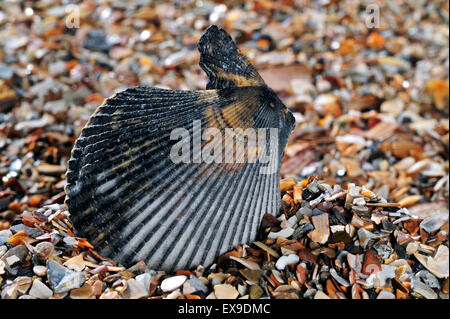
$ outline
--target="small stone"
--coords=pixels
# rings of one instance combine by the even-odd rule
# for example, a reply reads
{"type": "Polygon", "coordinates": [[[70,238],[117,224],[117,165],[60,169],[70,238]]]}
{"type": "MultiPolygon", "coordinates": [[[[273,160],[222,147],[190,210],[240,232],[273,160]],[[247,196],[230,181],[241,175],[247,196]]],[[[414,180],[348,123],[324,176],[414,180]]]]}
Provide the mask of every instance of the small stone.
{"type": "Polygon", "coordinates": [[[388,265],[383,264],[381,272],[374,274],[370,275],[372,276],[376,275],[378,278],[380,283],[380,287],[381,287],[385,286],[389,279],[395,278],[396,274],[395,272],[397,267],[396,266],[388,265]]]}
{"type": "Polygon", "coordinates": [[[3,64],[0,64],[0,79],[10,79],[13,75],[13,69],[7,65],[3,64]]]}
{"type": "Polygon", "coordinates": [[[419,226],[421,222],[421,220],[419,219],[410,219],[403,222],[404,229],[405,228],[411,235],[415,235],[419,230],[419,226]]]}
{"type": "Polygon", "coordinates": [[[212,292],[204,299],[217,299],[214,292],[212,292]]]}
{"type": "Polygon", "coordinates": [[[74,237],[70,236],[65,236],[63,239],[64,243],[69,246],[74,246],[78,244],[77,238],[76,240],[74,237]]]}
{"type": "Polygon", "coordinates": [[[381,264],[379,260],[378,256],[374,250],[370,249],[365,253],[364,258],[364,262],[362,268],[362,273],[368,275],[376,273],[382,270],[381,264]]]}
{"type": "Polygon", "coordinates": [[[53,260],[48,260],[47,263],[47,269],[48,277],[50,284],[52,287],[56,287],[62,279],[66,274],[66,269],[62,265],[57,262],[53,260]]]}
{"type": "Polygon", "coordinates": [[[449,278],[446,278],[444,281],[441,289],[442,293],[447,294],[449,294],[449,278]]]}
{"type": "Polygon", "coordinates": [[[390,56],[382,56],[377,59],[382,68],[389,72],[396,73],[410,69],[411,66],[409,62],[405,60],[396,57],[390,56]]]}
{"type": "Polygon", "coordinates": [[[398,203],[402,208],[405,207],[409,207],[415,204],[421,200],[422,198],[422,196],[420,195],[412,195],[401,199],[398,203]]]}
{"type": "Polygon", "coordinates": [[[315,216],[320,215],[324,213],[325,212],[317,208],[314,208],[312,211],[311,216],[315,216]]]}
{"type": "Polygon", "coordinates": [[[425,90],[425,92],[432,97],[434,104],[435,105],[437,109],[442,110],[447,109],[448,111],[449,105],[449,83],[441,80],[431,80],[426,83],[425,90]]]}
{"type": "Polygon", "coordinates": [[[270,227],[277,227],[279,226],[281,222],[274,216],[270,214],[265,214],[262,219],[261,224],[261,228],[264,229],[270,227]]]}
{"type": "Polygon", "coordinates": [[[358,197],[362,196],[360,192],[361,192],[361,187],[357,186],[353,186],[349,188],[349,192],[348,194],[352,197],[358,197]]]}
{"type": "Polygon", "coordinates": [[[183,275],[179,275],[181,276],[176,276],[167,278],[162,281],[161,284],[161,290],[164,292],[170,292],[182,286],[187,279],[187,276],[183,275]]]}
{"type": "Polygon", "coordinates": [[[308,233],[314,229],[313,225],[309,223],[305,223],[297,227],[294,232],[292,236],[293,239],[297,241],[302,238],[308,233]]]}
{"type": "Polygon", "coordinates": [[[341,285],[347,287],[351,286],[350,285],[350,283],[345,279],[337,274],[336,270],[333,267],[331,270],[330,268],[330,273],[333,278],[341,285]]]}
{"type": "Polygon", "coordinates": [[[17,286],[16,284],[12,284],[3,288],[3,289],[1,292],[1,299],[17,299],[18,295],[18,291],[17,286]]]}
{"type": "Polygon", "coordinates": [[[254,270],[259,270],[261,269],[259,265],[255,262],[246,259],[233,256],[230,256],[229,258],[238,262],[249,269],[254,270]]]}
{"type": "Polygon", "coordinates": [[[278,232],[271,232],[268,234],[268,238],[273,239],[275,239],[279,237],[285,238],[289,238],[294,233],[294,229],[289,227],[290,228],[287,228],[283,229],[278,232]]]}
{"type": "Polygon", "coordinates": [[[436,214],[425,219],[420,223],[420,227],[428,233],[432,233],[438,230],[447,222],[448,222],[448,216],[450,215],[443,213],[445,214],[436,214]]]}
{"type": "Polygon", "coordinates": [[[300,261],[300,257],[294,254],[290,254],[288,255],[284,255],[279,258],[276,263],[275,267],[279,270],[284,270],[287,265],[296,264],[300,261]]]}
{"type": "Polygon", "coordinates": [[[239,271],[244,278],[245,276],[245,278],[253,283],[258,283],[258,282],[261,277],[263,273],[263,271],[261,270],[257,270],[243,269],[239,270],[239,271]]]}
{"type": "Polygon", "coordinates": [[[129,279],[127,282],[127,286],[125,290],[120,294],[120,297],[126,299],[138,299],[149,296],[149,291],[145,289],[145,287],[139,282],[138,282],[134,279],[129,279]]]}
{"type": "Polygon", "coordinates": [[[302,263],[298,265],[296,269],[296,275],[299,282],[302,286],[307,280],[309,272],[305,264],[306,263],[302,263]]]}
{"type": "Polygon", "coordinates": [[[299,221],[300,220],[302,219],[302,215],[305,215],[309,217],[312,215],[312,210],[310,208],[306,207],[302,207],[297,211],[296,215],[299,221]]]}
{"type": "Polygon", "coordinates": [[[102,281],[98,280],[96,280],[92,286],[93,290],[93,295],[96,297],[100,297],[100,296],[102,293],[103,284],[102,281]]]}
{"type": "Polygon", "coordinates": [[[211,283],[212,287],[213,286],[220,284],[225,281],[229,276],[230,278],[230,274],[226,273],[212,273],[208,275],[208,279],[211,283]]]}
{"type": "Polygon", "coordinates": [[[439,289],[440,288],[440,284],[437,278],[434,276],[429,272],[425,270],[422,270],[415,274],[415,277],[419,278],[422,281],[430,287],[439,289]]]}
{"type": "Polygon", "coordinates": [[[192,287],[194,288],[194,292],[199,292],[206,293],[208,292],[208,288],[201,280],[196,277],[192,275],[189,278],[186,283],[187,283],[192,287]]]}
{"type": "Polygon", "coordinates": [[[430,256],[426,257],[418,252],[414,253],[414,255],[419,262],[435,276],[438,278],[449,278],[449,251],[448,247],[444,245],[440,245],[435,254],[433,258],[430,256]]]}
{"type": "Polygon", "coordinates": [[[438,297],[437,295],[430,287],[423,283],[419,280],[415,278],[413,278],[411,283],[411,287],[412,291],[418,294],[426,299],[437,299],[438,297]]]}
{"type": "Polygon", "coordinates": [[[311,263],[311,264],[316,262],[317,256],[311,252],[311,250],[307,248],[303,248],[298,251],[298,255],[301,260],[301,261],[305,261],[311,263]]]}
{"type": "Polygon", "coordinates": [[[150,287],[151,276],[148,272],[141,274],[135,277],[137,283],[141,285],[144,289],[145,291],[149,291],[150,287]]]}
{"type": "Polygon", "coordinates": [[[85,278],[85,274],[82,272],[68,272],[63,278],[59,284],[53,290],[57,293],[63,293],[82,286],[86,279],[85,278]]]}
{"type": "Polygon", "coordinates": [[[232,286],[228,284],[222,284],[214,286],[214,293],[216,298],[219,299],[235,299],[239,296],[239,292],[232,286]]]}
{"type": "Polygon", "coordinates": [[[38,279],[35,279],[29,292],[29,295],[39,299],[46,299],[50,298],[53,294],[52,290],[49,288],[43,283],[38,279]]]}
{"type": "Polygon", "coordinates": [[[37,244],[34,249],[36,254],[39,259],[43,260],[47,260],[53,254],[54,250],[54,246],[52,243],[48,242],[42,242],[38,244],[37,244]]]}
{"type": "Polygon", "coordinates": [[[406,252],[408,255],[412,255],[416,253],[419,247],[419,243],[414,241],[408,243],[406,248],[406,252]]]}
{"type": "Polygon", "coordinates": [[[31,277],[23,276],[18,276],[14,281],[14,282],[17,286],[18,291],[20,294],[24,294],[27,293],[27,292],[30,287],[32,283],[32,279],[31,277]]]}
{"type": "Polygon", "coordinates": [[[90,299],[93,294],[93,289],[91,285],[86,284],[82,286],[82,287],[74,289],[70,291],[70,298],[73,299],[90,299]]]}
{"type": "Polygon", "coordinates": [[[20,262],[20,258],[15,255],[13,255],[4,259],[6,260],[6,261],[9,266],[13,266],[17,263],[20,262]]]}
{"type": "Polygon", "coordinates": [[[284,179],[280,180],[280,192],[283,193],[292,188],[297,184],[296,180],[293,178],[286,178],[288,179],[284,179]]]}
{"type": "Polygon", "coordinates": [[[314,299],[332,299],[322,291],[320,290],[318,290],[314,296],[314,299]]]}
{"type": "Polygon", "coordinates": [[[79,272],[71,271],[67,269],[63,266],[57,262],[53,260],[47,260],[47,273],[49,280],[50,284],[53,288],[55,293],[59,293],[58,294],[67,292],[73,289],[80,288],[86,280],[84,272],[79,272]]]}
{"type": "Polygon", "coordinates": [[[324,213],[320,215],[312,216],[311,219],[312,223],[315,229],[311,233],[307,234],[312,236],[310,238],[315,242],[319,242],[317,243],[323,244],[328,240],[330,233],[329,224],[328,213],[324,213]],[[317,232],[317,237],[314,233],[317,232]]]}
{"type": "Polygon", "coordinates": [[[395,116],[399,115],[403,110],[405,106],[403,101],[397,99],[395,100],[389,100],[382,103],[380,107],[381,111],[386,113],[390,113],[394,115],[395,116]]]}
{"type": "Polygon", "coordinates": [[[116,291],[108,288],[103,292],[99,298],[100,299],[118,299],[119,295],[120,294],[116,291]]]}
{"type": "MultiPolygon", "coordinates": [[[[242,296],[247,296],[246,300],[247,299],[249,299],[249,295],[245,293],[247,293],[247,287],[243,285],[239,284],[238,285],[237,289],[241,297],[242,296]]],[[[238,298],[241,299],[242,299],[242,297],[238,298]]]]}
{"type": "Polygon", "coordinates": [[[326,243],[328,239],[328,235],[325,234],[316,230],[312,230],[314,231],[309,232],[307,236],[311,239],[312,242],[322,244],[326,243]]]}
{"type": "Polygon", "coordinates": [[[105,32],[101,29],[95,29],[90,31],[87,35],[87,39],[83,41],[83,47],[89,50],[96,51],[108,52],[111,47],[111,45],[107,40],[105,32]]]}
{"type": "Polygon", "coordinates": [[[44,163],[36,167],[36,169],[40,174],[53,176],[54,175],[58,175],[63,174],[66,170],[66,168],[59,165],[56,165],[44,163]]]}
{"type": "MultiPolygon", "coordinates": [[[[1,275],[5,274],[6,270],[5,271],[6,266],[4,262],[1,260],[0,261],[0,275],[1,275]]],[[[1,284],[1,279],[0,282],[1,284]]]]}
{"type": "Polygon", "coordinates": [[[258,299],[262,296],[264,292],[262,288],[260,286],[256,285],[252,285],[250,288],[250,290],[249,295],[250,299],[258,299]]]}
{"type": "Polygon", "coordinates": [[[365,228],[360,228],[357,233],[358,235],[361,247],[366,248],[372,240],[376,239],[376,236],[372,233],[370,231],[363,229],[365,228]]]}
{"type": "Polygon", "coordinates": [[[381,290],[377,297],[377,299],[396,299],[394,294],[392,294],[392,293],[385,290],[381,290]]]}
{"type": "Polygon", "coordinates": [[[81,254],[71,258],[65,262],[64,263],[63,265],[72,270],[79,271],[77,272],[83,271],[86,265],[83,259],[83,255],[81,254]]]}
{"type": "Polygon", "coordinates": [[[7,272],[12,275],[17,275],[20,266],[24,263],[26,258],[28,254],[28,251],[26,247],[22,245],[18,245],[16,246],[15,246],[9,250],[2,256],[1,260],[7,272]]]}
{"type": "Polygon", "coordinates": [[[166,296],[165,297],[164,299],[177,299],[182,296],[182,294],[178,288],[177,290],[173,291],[166,296]]]}
{"type": "Polygon", "coordinates": [[[193,294],[195,293],[195,288],[187,281],[183,284],[182,288],[182,292],[184,295],[193,294]]]}
{"type": "Polygon", "coordinates": [[[308,188],[303,190],[302,195],[303,199],[307,201],[311,201],[315,199],[320,196],[320,192],[314,193],[310,190],[308,188]]]}

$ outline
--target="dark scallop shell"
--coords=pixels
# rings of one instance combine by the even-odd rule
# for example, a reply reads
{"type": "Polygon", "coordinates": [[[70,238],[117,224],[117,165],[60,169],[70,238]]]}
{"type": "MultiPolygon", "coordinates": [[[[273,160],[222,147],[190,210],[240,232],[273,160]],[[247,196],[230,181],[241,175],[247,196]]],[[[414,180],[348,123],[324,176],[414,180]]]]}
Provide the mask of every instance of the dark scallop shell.
{"type": "MultiPolygon", "coordinates": [[[[261,217],[267,213],[275,214],[279,208],[279,170],[284,148],[294,124],[294,118],[271,89],[266,86],[256,70],[240,52],[226,32],[212,25],[199,40],[200,64],[208,76],[207,91],[187,91],[142,87],[128,89],[108,99],[98,108],[84,128],[73,149],[67,174],[66,200],[77,235],[86,238],[102,254],[127,267],[139,260],[145,261],[150,268],[170,270],[191,268],[199,264],[210,265],[216,257],[237,245],[255,240],[261,217]],[[237,163],[225,163],[223,159],[209,163],[196,161],[194,151],[189,163],[174,163],[170,155],[171,149],[181,141],[169,138],[174,129],[185,128],[191,138],[183,142],[190,150],[194,150],[195,131],[193,121],[201,124],[201,128],[216,127],[223,138],[227,133],[226,128],[276,128],[278,133],[275,152],[268,134],[263,146],[245,136],[235,142],[245,145],[246,153],[252,146],[260,152],[261,146],[272,156],[268,164],[245,159],[237,163]],[[260,168],[272,165],[272,174],[262,174],[260,168]]],[[[202,141],[203,148],[209,141],[202,141]]],[[[220,146],[225,153],[225,144],[220,146]]]]}

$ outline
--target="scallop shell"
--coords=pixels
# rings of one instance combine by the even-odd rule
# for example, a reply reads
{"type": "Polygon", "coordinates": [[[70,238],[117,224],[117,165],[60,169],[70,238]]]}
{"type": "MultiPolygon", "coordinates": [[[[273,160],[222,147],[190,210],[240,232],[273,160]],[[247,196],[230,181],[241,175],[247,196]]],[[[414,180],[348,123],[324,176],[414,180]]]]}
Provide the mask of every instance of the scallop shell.
{"type": "Polygon", "coordinates": [[[66,201],[77,236],[86,238],[102,254],[127,267],[142,259],[151,268],[168,270],[191,268],[199,264],[207,266],[219,255],[238,245],[255,239],[261,217],[267,213],[276,214],[279,208],[279,170],[284,148],[294,124],[294,118],[271,89],[266,86],[254,68],[240,52],[226,32],[212,25],[200,40],[201,64],[209,79],[207,91],[183,91],[144,87],[130,88],[108,99],[98,108],[84,128],[73,149],[67,174],[66,201]],[[223,139],[231,128],[273,128],[277,129],[276,151],[268,133],[262,144],[258,144],[248,136],[236,138],[235,143],[245,145],[245,156],[253,148],[271,155],[269,163],[251,161],[247,155],[241,162],[226,163],[223,159],[227,143],[217,144],[224,139],[200,140],[195,128],[199,123],[202,129],[216,127],[223,139]],[[193,141],[201,141],[202,148],[208,145],[222,149],[222,154],[214,152],[214,162],[199,161],[193,141]],[[175,146],[192,150],[188,163],[175,163],[170,154],[175,146]],[[190,134],[187,140],[170,139],[175,129],[183,129],[190,134]],[[262,174],[261,167],[272,166],[272,174],[262,174]],[[213,60],[216,53],[226,50],[220,61],[213,60]]]}

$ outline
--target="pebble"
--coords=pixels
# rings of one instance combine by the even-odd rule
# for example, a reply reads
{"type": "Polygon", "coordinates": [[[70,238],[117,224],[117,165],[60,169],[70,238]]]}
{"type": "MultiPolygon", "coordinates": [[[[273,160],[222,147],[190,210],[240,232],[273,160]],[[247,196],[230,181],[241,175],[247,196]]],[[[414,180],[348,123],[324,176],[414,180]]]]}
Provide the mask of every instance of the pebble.
{"type": "Polygon", "coordinates": [[[441,245],[437,250],[433,257],[429,256],[427,257],[423,255],[418,252],[415,252],[414,255],[419,262],[434,275],[439,278],[449,278],[449,251],[448,247],[441,245]]]}
{"type": "Polygon", "coordinates": [[[319,290],[319,291],[316,292],[314,296],[314,299],[331,299],[330,297],[323,292],[319,290]]]}
{"type": "Polygon", "coordinates": [[[293,239],[298,241],[300,239],[306,236],[306,234],[307,234],[314,229],[314,227],[313,225],[309,223],[305,223],[296,228],[292,236],[293,239]]]}
{"type": "Polygon", "coordinates": [[[63,265],[72,270],[79,271],[77,272],[83,271],[86,265],[83,259],[83,255],[80,254],[66,261],[63,265]]]}
{"type": "Polygon", "coordinates": [[[217,299],[235,299],[239,296],[239,292],[231,285],[227,284],[222,284],[218,285],[214,285],[214,294],[217,299]]]}
{"type": "Polygon", "coordinates": [[[84,272],[79,272],[71,271],[67,269],[56,261],[50,260],[47,263],[47,274],[51,285],[55,293],[64,293],[69,291],[73,289],[80,288],[86,280],[84,272]]]}
{"type": "Polygon", "coordinates": [[[183,293],[186,294],[192,294],[198,292],[205,294],[208,292],[208,288],[202,281],[195,277],[191,275],[187,281],[183,284],[183,293]]]}
{"type": "Polygon", "coordinates": [[[263,271],[261,270],[257,270],[241,269],[239,271],[243,277],[251,282],[257,284],[263,273],[263,271]]]}
{"type": "Polygon", "coordinates": [[[388,100],[390,101],[386,101],[381,104],[380,108],[382,112],[391,113],[396,116],[400,114],[403,110],[405,106],[403,102],[400,100],[388,100]]]}
{"type": "Polygon", "coordinates": [[[94,291],[91,285],[86,284],[79,288],[73,289],[70,292],[70,298],[73,299],[90,299],[93,294],[94,291]]]}
{"type": "Polygon", "coordinates": [[[52,243],[48,242],[41,242],[36,245],[34,249],[35,253],[39,259],[43,260],[44,261],[48,259],[53,254],[54,250],[54,246],[52,243]]]}
{"type": "Polygon", "coordinates": [[[18,285],[12,284],[3,288],[3,289],[0,296],[1,296],[1,299],[17,299],[18,295],[18,291],[17,286],[18,285]]]}
{"type": "Polygon", "coordinates": [[[7,272],[11,275],[16,275],[18,272],[20,265],[24,262],[27,255],[28,254],[28,250],[23,245],[19,245],[12,248],[4,254],[1,258],[4,264],[4,266],[7,272]]]}
{"type": "Polygon", "coordinates": [[[164,292],[170,292],[181,287],[187,279],[187,276],[183,275],[179,276],[170,277],[165,279],[161,282],[161,290],[164,292]]]}
{"type": "Polygon", "coordinates": [[[252,285],[250,288],[249,298],[252,299],[259,299],[264,293],[263,289],[260,286],[256,285],[252,285]]]}
{"type": "Polygon", "coordinates": [[[128,279],[127,282],[126,288],[120,295],[121,298],[128,299],[138,299],[149,296],[149,291],[145,289],[145,288],[141,283],[134,279],[128,279]]]}
{"type": "Polygon", "coordinates": [[[445,214],[438,214],[428,217],[425,219],[420,223],[420,227],[424,230],[429,233],[432,233],[438,230],[446,223],[448,223],[448,219],[449,215],[444,213],[445,214]]]}
{"type": "Polygon", "coordinates": [[[411,283],[411,287],[412,291],[418,294],[424,298],[427,299],[437,299],[438,297],[437,295],[430,287],[423,283],[419,280],[415,278],[413,278],[411,283]]]}
{"type": "Polygon", "coordinates": [[[284,255],[279,258],[276,263],[275,266],[278,270],[283,270],[287,267],[286,266],[293,264],[297,264],[300,260],[299,256],[298,256],[294,254],[290,254],[288,255],[284,255]]]}
{"type": "Polygon", "coordinates": [[[257,263],[250,260],[237,257],[233,256],[230,256],[229,258],[238,262],[249,269],[254,270],[260,270],[261,268],[257,263]]]}
{"type": "Polygon", "coordinates": [[[313,216],[311,218],[312,223],[315,229],[311,232],[307,234],[311,239],[313,242],[317,242],[318,243],[323,244],[327,242],[330,234],[329,224],[328,213],[324,213],[319,215],[313,216]]]}
{"type": "Polygon", "coordinates": [[[278,232],[271,232],[268,234],[268,238],[275,239],[279,237],[285,238],[289,238],[294,233],[294,229],[289,227],[284,229],[283,229],[278,232]]]}
{"type": "Polygon", "coordinates": [[[41,299],[49,299],[53,294],[52,290],[43,283],[38,279],[34,279],[29,294],[30,295],[36,298],[41,299]]]}
{"type": "Polygon", "coordinates": [[[396,299],[394,294],[392,294],[392,293],[385,290],[381,290],[377,297],[377,299],[396,299]]]}
{"type": "Polygon", "coordinates": [[[142,286],[144,290],[148,292],[150,288],[150,283],[152,279],[151,275],[150,274],[146,272],[135,277],[136,281],[136,282],[142,286]]]}
{"type": "Polygon", "coordinates": [[[47,268],[44,266],[34,266],[33,268],[33,272],[37,275],[41,277],[46,275],[47,273],[47,268]]]}

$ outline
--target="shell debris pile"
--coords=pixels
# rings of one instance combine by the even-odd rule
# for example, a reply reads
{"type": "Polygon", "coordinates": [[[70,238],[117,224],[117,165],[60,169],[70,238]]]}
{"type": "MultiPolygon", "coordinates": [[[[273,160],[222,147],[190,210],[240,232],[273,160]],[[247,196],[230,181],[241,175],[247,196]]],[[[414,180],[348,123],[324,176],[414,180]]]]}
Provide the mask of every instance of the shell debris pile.
{"type": "Polygon", "coordinates": [[[259,241],[240,246],[218,258],[216,263],[205,269],[201,264],[194,269],[178,270],[174,275],[148,268],[142,261],[127,269],[100,256],[88,242],[73,235],[68,213],[64,205],[54,204],[40,208],[32,213],[24,212],[20,221],[6,230],[0,231],[0,272],[2,280],[1,298],[98,298],[102,299],[137,298],[198,299],[202,298],[233,299],[283,298],[296,299],[305,298],[370,299],[448,298],[449,270],[448,229],[448,209],[432,203],[420,204],[419,209],[410,210],[397,203],[390,203],[366,188],[349,183],[345,189],[340,184],[330,185],[314,176],[297,183],[294,179],[280,181],[284,192],[282,202],[284,211],[278,218],[267,213],[261,221],[259,241]]]}
{"type": "Polygon", "coordinates": [[[52,0],[43,2],[9,2],[0,6],[0,298],[156,298],[293,298],[448,299],[449,167],[449,2],[437,0],[422,2],[399,1],[379,3],[379,25],[368,25],[367,7],[374,1],[345,1],[300,2],[292,0],[273,1],[259,0],[221,4],[210,1],[190,1],[184,2],[158,1],[143,5],[141,1],[85,1],[78,5],[80,18],[68,21],[67,2],[52,0]],[[203,32],[211,23],[224,27],[257,68],[263,78],[295,115],[296,127],[287,146],[281,170],[281,211],[262,218],[258,240],[238,247],[216,259],[215,263],[169,273],[149,268],[141,262],[127,269],[99,255],[88,241],[75,236],[64,201],[65,173],[73,144],[91,114],[105,98],[128,87],[144,85],[175,89],[205,89],[207,78],[199,67],[196,44],[203,32]]]}

